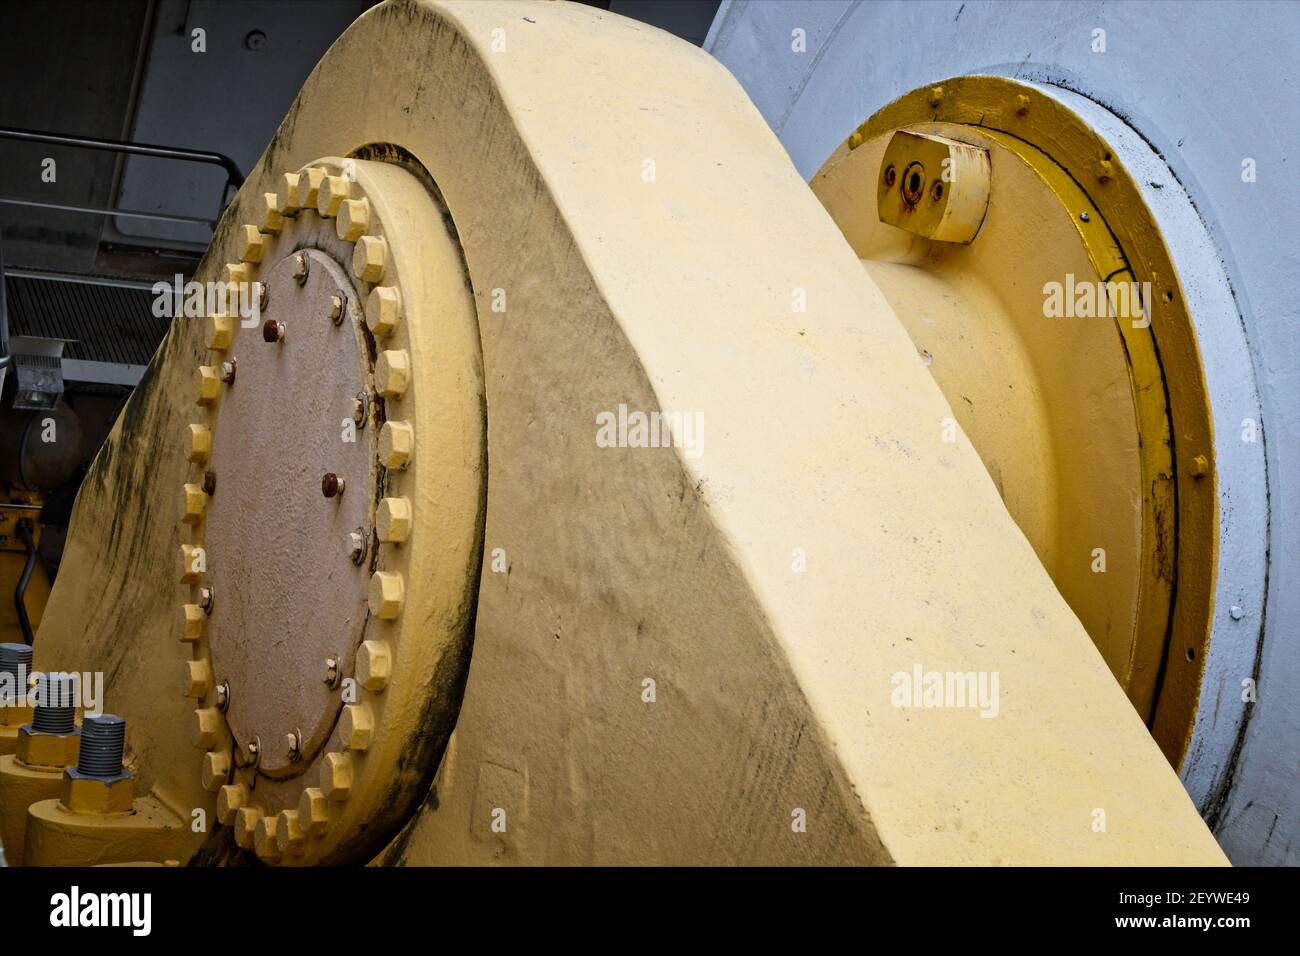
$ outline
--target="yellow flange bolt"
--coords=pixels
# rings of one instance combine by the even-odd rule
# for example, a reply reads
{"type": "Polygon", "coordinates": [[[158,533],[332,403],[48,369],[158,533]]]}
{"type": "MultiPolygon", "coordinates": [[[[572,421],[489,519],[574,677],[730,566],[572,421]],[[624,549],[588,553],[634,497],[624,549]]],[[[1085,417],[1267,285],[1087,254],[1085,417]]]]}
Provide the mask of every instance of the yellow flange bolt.
{"type": "Polygon", "coordinates": [[[387,642],[380,640],[365,640],[357,650],[355,664],[356,678],[363,688],[373,691],[381,691],[387,686],[391,673],[391,653],[387,642]]]}
{"type": "Polygon", "coordinates": [[[188,460],[193,463],[204,463],[210,458],[212,447],[212,435],[210,430],[207,426],[199,424],[189,424],[189,443],[188,460]]]}
{"type": "Polygon", "coordinates": [[[387,243],[382,237],[370,236],[362,236],[355,245],[353,257],[353,270],[358,279],[368,283],[377,283],[383,280],[387,262],[387,243]]]}
{"type": "Polygon", "coordinates": [[[390,335],[396,327],[401,317],[401,300],[398,288],[389,286],[381,286],[373,289],[367,299],[365,312],[367,326],[376,337],[382,337],[390,335]]]}
{"type": "Polygon", "coordinates": [[[415,439],[413,427],[406,421],[388,421],[382,426],[379,441],[379,458],[385,468],[400,470],[408,467],[413,456],[415,439]]]}
{"type": "Polygon", "coordinates": [[[405,497],[391,497],[382,499],[377,509],[376,520],[376,531],[381,542],[386,543],[401,543],[406,541],[410,535],[412,523],[412,508],[410,500],[405,497]]]}
{"type": "Polygon", "coordinates": [[[349,242],[355,242],[366,233],[370,222],[370,211],[368,199],[363,198],[354,200],[346,200],[339,206],[336,222],[336,232],[340,239],[349,242]]]}

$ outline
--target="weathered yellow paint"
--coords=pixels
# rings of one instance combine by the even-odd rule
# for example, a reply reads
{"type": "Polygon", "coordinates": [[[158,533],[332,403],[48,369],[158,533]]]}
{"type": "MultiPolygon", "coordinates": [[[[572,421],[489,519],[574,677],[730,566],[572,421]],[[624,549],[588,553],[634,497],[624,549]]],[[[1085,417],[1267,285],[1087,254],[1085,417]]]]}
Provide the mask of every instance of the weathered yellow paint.
{"type": "MultiPolygon", "coordinates": [[[[1106,617],[1090,616],[1086,608],[1100,600],[1122,607],[1116,595],[1088,599],[1086,583],[1068,584],[1059,567],[1052,571],[1171,762],[1179,766],[1191,735],[1209,632],[1217,561],[1217,498],[1212,481],[1179,481],[1175,450],[1188,462],[1211,453],[1212,425],[1197,343],[1173,262],[1135,183],[1102,138],[1065,107],[1030,86],[999,76],[968,76],[945,81],[937,102],[928,87],[906,94],[871,117],[828,160],[812,184],[858,250],[870,249],[859,212],[849,211],[870,191],[852,189],[851,174],[872,162],[861,147],[905,126],[997,145],[1032,169],[1048,191],[1032,201],[1023,189],[1003,189],[1003,213],[1024,220],[988,259],[982,271],[1004,300],[1048,277],[1061,280],[1063,270],[1053,260],[1070,241],[1058,231],[1055,240],[1045,240],[1033,219],[1042,218],[1044,203],[1058,204],[1093,263],[1097,278],[1115,284],[1150,282],[1149,326],[1121,303],[1115,321],[1130,382],[1128,406],[1113,401],[1072,399],[1065,390],[1103,378],[1105,342],[1086,344],[1070,365],[1043,375],[1042,401],[1059,410],[1072,405],[1100,417],[1130,410],[1139,435],[1140,479],[1123,482],[1133,500],[1141,500],[1141,560],[1134,579],[1141,582],[1132,636],[1109,629],[1106,617]]],[[[1099,460],[1122,445],[1123,422],[1092,422],[1110,429],[1111,438],[1104,444],[1087,438],[1088,424],[1058,423],[1054,430],[1065,449],[1066,464],[1038,484],[1059,484],[1077,500],[1094,502],[1086,513],[1100,517],[1126,510],[1103,504],[1110,482],[1092,480],[1108,471],[1099,460]]],[[[1017,441],[1025,434],[1010,424],[1002,440],[1017,441]]],[[[984,379],[983,365],[972,365],[969,379],[984,379]]],[[[947,271],[950,282],[967,264],[958,263],[947,271]]],[[[1021,521],[1031,541],[1037,535],[1021,521]]]]}
{"type": "Polygon", "coordinates": [[[41,800],[28,807],[23,862],[27,866],[92,866],[140,861],[163,862],[184,857],[188,828],[165,806],[153,797],[135,798],[131,812],[109,815],[76,813],[66,808],[59,798],[41,800]]]}
{"type": "MultiPolygon", "coordinates": [[[[455,225],[477,311],[486,419],[486,502],[473,651],[466,688],[432,687],[432,701],[460,714],[427,800],[383,859],[395,863],[976,863],[1223,863],[1223,857],[1149,735],[1008,513],[971,445],[942,443],[938,424],[952,413],[890,307],[734,80],[709,56],[660,32],[581,5],[386,3],[366,13],[326,54],[219,228],[197,278],[213,278],[284,172],[329,156],[397,159],[428,174],[455,225]],[[892,677],[917,665],[936,671],[997,671],[1003,690],[996,720],[965,710],[891,707],[892,677]],[[620,407],[699,414],[708,434],[700,457],[678,448],[602,448],[595,441],[597,415],[620,407]],[[421,63],[419,78],[388,65],[421,63]]],[[[128,741],[140,784],[175,809],[208,806],[182,700],[153,693],[190,651],[177,638],[188,590],[173,581],[174,555],[183,538],[174,498],[190,470],[183,457],[151,454],[183,438],[193,414],[192,370],[205,358],[201,325],[176,322],[93,467],[77,503],[67,556],[37,647],[42,666],[100,667],[114,675],[108,693],[129,720],[128,741]]],[[[347,751],[297,805],[328,814],[341,787],[357,802],[356,751],[347,751]]],[[[234,853],[225,827],[211,835],[181,834],[201,863],[234,853]]],[[[388,452],[414,451],[413,468],[425,468],[429,420],[418,417],[388,452]]],[[[256,843],[261,812],[241,806],[234,819],[241,847],[256,843]]],[[[440,369],[411,350],[415,402],[440,369]]],[[[432,571],[409,565],[403,622],[432,571]]],[[[385,695],[409,676],[400,634],[385,695]]],[[[445,462],[436,480],[464,480],[481,462],[445,462]]],[[[424,540],[430,509],[416,500],[410,542],[424,540]]],[[[403,294],[401,328],[430,322],[403,294]]],[[[27,840],[61,830],[34,812],[27,840]]],[[[400,272],[409,249],[388,248],[400,272]]],[[[366,761],[389,725],[380,719],[366,761]]]]}
{"type": "Polygon", "coordinates": [[[0,755],[0,841],[8,867],[23,865],[27,811],[30,804],[59,797],[62,785],[62,769],[29,766],[19,760],[15,754],[0,755]]]}

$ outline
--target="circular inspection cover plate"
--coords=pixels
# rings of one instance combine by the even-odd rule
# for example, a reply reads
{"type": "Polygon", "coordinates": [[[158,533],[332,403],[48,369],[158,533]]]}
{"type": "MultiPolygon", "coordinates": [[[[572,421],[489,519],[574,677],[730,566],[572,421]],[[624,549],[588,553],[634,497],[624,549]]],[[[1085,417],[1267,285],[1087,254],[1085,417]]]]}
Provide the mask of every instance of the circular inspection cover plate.
{"type": "Polygon", "coordinates": [[[258,741],[258,770],[273,776],[287,776],[306,763],[328,737],[340,708],[340,696],[327,680],[331,657],[342,674],[365,624],[368,569],[352,561],[350,535],[359,531],[366,538],[374,486],[372,455],[362,432],[347,441],[357,396],[364,388],[364,346],[357,329],[357,294],[344,270],[324,252],[303,250],[309,269],[302,285],[295,277],[296,256],[290,255],[262,269],[267,295],[261,319],[284,324],[283,340],[266,342],[260,329],[244,329],[228,361],[235,362],[235,380],[226,391],[215,428],[211,468],[218,481],[207,512],[207,542],[215,600],[209,627],[214,678],[231,686],[226,716],[238,747],[247,755],[248,743],[258,741]],[[326,499],[320,485],[326,472],[344,479],[344,493],[326,499]],[[330,315],[337,296],[344,303],[342,320],[337,325],[330,315]],[[290,734],[300,734],[299,751],[291,749],[290,734]]]}

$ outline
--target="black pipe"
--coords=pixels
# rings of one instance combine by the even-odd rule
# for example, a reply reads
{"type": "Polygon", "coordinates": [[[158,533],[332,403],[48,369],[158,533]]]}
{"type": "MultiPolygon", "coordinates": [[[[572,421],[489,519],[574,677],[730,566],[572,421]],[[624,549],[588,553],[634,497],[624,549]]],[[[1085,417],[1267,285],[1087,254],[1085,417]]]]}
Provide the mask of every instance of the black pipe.
{"type": "Polygon", "coordinates": [[[7,306],[6,281],[4,267],[2,229],[0,231],[0,373],[12,362],[7,306]]]}
{"type": "Polygon", "coordinates": [[[26,547],[26,561],[14,593],[14,601],[20,626],[26,643],[29,647],[34,644],[34,637],[25,604],[25,594],[36,563],[37,553],[32,536],[32,522],[24,517],[17,524],[16,531],[26,547]]]}
{"type": "Polygon", "coordinates": [[[4,127],[0,127],[0,138],[78,147],[197,162],[220,166],[227,172],[228,182],[238,188],[244,184],[244,177],[232,158],[220,153],[182,149],[81,136],[74,136],[4,127]]]}

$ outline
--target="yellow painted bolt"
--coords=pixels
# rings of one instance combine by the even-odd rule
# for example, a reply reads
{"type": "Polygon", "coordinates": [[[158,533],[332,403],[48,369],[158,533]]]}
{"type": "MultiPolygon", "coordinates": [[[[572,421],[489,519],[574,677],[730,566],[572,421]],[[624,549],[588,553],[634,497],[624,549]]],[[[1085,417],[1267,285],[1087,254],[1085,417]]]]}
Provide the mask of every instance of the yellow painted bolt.
{"type": "Polygon", "coordinates": [[[319,214],[324,217],[333,217],[337,215],[343,202],[349,198],[351,193],[351,183],[342,176],[326,176],[320,186],[317,197],[316,208],[319,214]]]}
{"type": "Polygon", "coordinates": [[[262,819],[263,813],[259,807],[243,805],[237,808],[234,822],[235,838],[237,845],[245,849],[251,849],[254,843],[258,822],[262,819]]]}
{"type": "Polygon", "coordinates": [[[865,140],[864,135],[859,131],[855,131],[848,137],[848,146],[850,150],[856,150],[865,140]]]}
{"type": "Polygon", "coordinates": [[[257,820],[254,831],[254,849],[259,858],[268,861],[273,861],[281,855],[277,839],[278,821],[278,816],[261,815],[257,820]]]}
{"type": "Polygon", "coordinates": [[[203,518],[208,496],[204,493],[201,485],[187,482],[184,486],[184,508],[183,521],[188,524],[198,524],[203,518]]]}
{"type": "Polygon", "coordinates": [[[328,804],[327,798],[320,788],[310,787],[305,789],[300,796],[298,808],[298,818],[300,824],[307,833],[318,835],[326,831],[329,825],[328,804]]]}
{"type": "Polygon", "coordinates": [[[265,237],[255,225],[242,225],[239,235],[239,258],[246,263],[260,263],[263,259],[265,248],[265,237]]]}
{"type": "Polygon", "coordinates": [[[200,708],[195,710],[195,731],[194,738],[195,746],[201,749],[209,750],[216,746],[219,739],[223,719],[220,711],[215,708],[200,708]]]}
{"type": "Polygon", "coordinates": [[[385,350],[380,353],[376,361],[375,372],[376,389],[383,396],[389,398],[400,398],[409,386],[411,366],[409,353],[404,350],[385,350]]]}
{"type": "Polygon", "coordinates": [[[401,319],[401,300],[399,290],[391,286],[381,286],[373,289],[367,299],[365,311],[367,326],[376,337],[383,337],[391,334],[401,319]]]}
{"type": "Polygon", "coordinates": [[[339,726],[341,743],[350,750],[365,751],[370,745],[374,728],[372,712],[368,704],[360,703],[345,706],[340,718],[339,726]]]}
{"type": "Polygon", "coordinates": [[[184,622],[182,640],[187,643],[195,643],[202,637],[206,614],[199,604],[184,604],[183,608],[184,622]]]}
{"type": "Polygon", "coordinates": [[[210,430],[207,426],[200,424],[189,424],[189,447],[187,458],[191,463],[205,463],[210,456],[212,447],[212,435],[210,430]]]}
{"type": "Polygon", "coordinates": [[[237,291],[229,288],[238,286],[249,281],[250,274],[248,265],[242,261],[238,263],[226,263],[223,269],[223,280],[228,288],[228,292],[237,291]]]}
{"type": "Polygon", "coordinates": [[[229,775],[230,767],[230,759],[227,753],[220,751],[211,751],[203,755],[201,778],[203,789],[209,792],[215,792],[223,790],[229,775]]]}
{"type": "Polygon", "coordinates": [[[348,199],[341,204],[338,210],[336,222],[336,232],[340,239],[350,242],[355,242],[368,231],[370,220],[370,211],[368,199],[362,198],[357,200],[348,199]]]}
{"type": "Polygon", "coordinates": [[[1095,172],[1098,179],[1101,183],[1107,182],[1112,178],[1113,172],[1113,164],[1108,160],[1103,159],[1098,162],[1095,168],[1095,172]]]}
{"type": "Polygon", "coordinates": [[[934,86],[930,88],[928,95],[928,102],[931,107],[938,107],[944,98],[945,91],[943,86],[934,86]]]}
{"type": "Polygon", "coordinates": [[[380,691],[386,688],[391,672],[391,653],[387,642],[380,640],[367,640],[362,642],[357,651],[355,664],[356,678],[363,688],[373,691],[380,691]]]}
{"type": "Polygon", "coordinates": [[[277,193],[277,207],[282,216],[295,216],[299,210],[298,195],[299,174],[295,173],[285,173],[281,178],[277,193]]]}
{"type": "Polygon", "coordinates": [[[297,183],[297,205],[303,210],[314,210],[317,204],[319,190],[327,175],[326,171],[318,167],[308,167],[299,172],[297,183]]]}
{"type": "Polygon", "coordinates": [[[368,602],[371,613],[380,619],[391,620],[399,616],[404,600],[404,580],[399,572],[376,571],[371,577],[369,587],[368,602]]]}
{"type": "Polygon", "coordinates": [[[397,544],[407,541],[412,527],[412,506],[409,498],[403,497],[391,497],[382,499],[377,509],[376,524],[376,531],[381,542],[397,544]]]}
{"type": "Polygon", "coordinates": [[[379,458],[385,468],[400,470],[408,467],[414,452],[415,437],[413,427],[406,421],[388,421],[382,426],[379,438],[379,458]]]}
{"type": "Polygon", "coordinates": [[[346,753],[332,752],[325,755],[322,762],[320,774],[322,792],[330,802],[339,802],[349,798],[353,784],[353,765],[351,756],[346,753]]]}
{"type": "Polygon", "coordinates": [[[199,659],[186,661],[186,679],[184,696],[187,698],[200,699],[205,696],[211,687],[212,675],[209,662],[205,659],[199,659]]]}
{"type": "Polygon", "coordinates": [[[387,243],[382,237],[372,236],[362,236],[355,245],[353,256],[353,268],[355,276],[365,282],[377,283],[383,280],[387,263],[387,243]]]}
{"type": "Polygon", "coordinates": [[[217,806],[217,818],[220,823],[228,826],[235,822],[235,818],[238,811],[247,805],[249,793],[247,786],[241,783],[223,785],[218,789],[217,806]]]}
{"type": "Polygon", "coordinates": [[[1028,96],[1024,94],[1018,94],[1016,98],[1016,111],[1017,115],[1023,116],[1028,113],[1030,106],[1030,100],[1028,96]]]}
{"type": "Polygon", "coordinates": [[[1197,479],[1202,478],[1209,473],[1209,462],[1207,456],[1203,455],[1196,455],[1192,460],[1190,471],[1192,476],[1197,479]]]}
{"type": "Polygon", "coordinates": [[[200,366],[195,373],[195,383],[197,395],[196,404],[207,407],[215,404],[220,394],[221,383],[218,369],[213,366],[200,366]]]}
{"type": "Polygon", "coordinates": [[[182,571],[180,581],[187,583],[196,583],[206,570],[206,555],[202,548],[194,545],[183,544],[181,548],[182,571]]]}
{"type": "Polygon", "coordinates": [[[301,852],[305,847],[307,836],[300,825],[298,811],[294,809],[285,809],[280,812],[276,829],[277,845],[280,853],[295,854],[301,852]]]}
{"type": "Polygon", "coordinates": [[[283,228],[283,217],[279,209],[279,201],[276,193],[263,193],[260,205],[259,229],[263,232],[277,236],[283,228]]]}
{"type": "Polygon", "coordinates": [[[228,349],[232,343],[234,332],[234,320],[232,316],[222,313],[210,315],[207,320],[206,331],[206,344],[208,348],[219,351],[228,349]]]}

